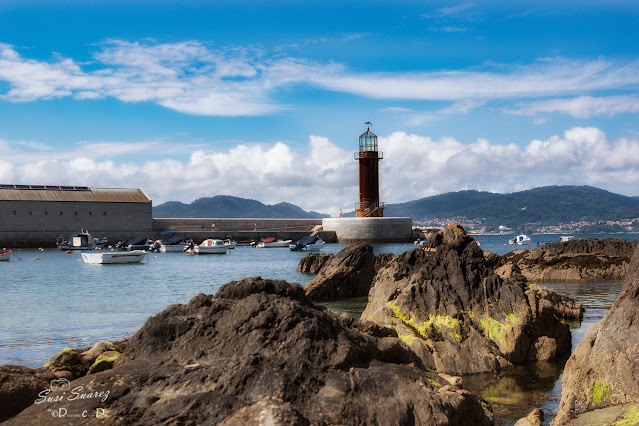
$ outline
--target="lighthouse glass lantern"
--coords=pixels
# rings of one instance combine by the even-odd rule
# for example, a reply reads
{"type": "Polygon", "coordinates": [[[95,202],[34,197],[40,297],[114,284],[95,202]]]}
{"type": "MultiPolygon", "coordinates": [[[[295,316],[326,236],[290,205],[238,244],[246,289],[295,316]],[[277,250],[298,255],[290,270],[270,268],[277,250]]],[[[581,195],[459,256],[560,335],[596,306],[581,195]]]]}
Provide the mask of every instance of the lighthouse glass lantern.
{"type": "Polygon", "coordinates": [[[379,198],[379,160],[383,159],[383,154],[378,151],[378,145],[377,136],[370,131],[371,122],[367,122],[368,127],[366,132],[359,137],[359,152],[354,154],[359,163],[359,202],[356,206],[356,213],[357,217],[383,217],[384,203],[380,203],[379,198]]]}

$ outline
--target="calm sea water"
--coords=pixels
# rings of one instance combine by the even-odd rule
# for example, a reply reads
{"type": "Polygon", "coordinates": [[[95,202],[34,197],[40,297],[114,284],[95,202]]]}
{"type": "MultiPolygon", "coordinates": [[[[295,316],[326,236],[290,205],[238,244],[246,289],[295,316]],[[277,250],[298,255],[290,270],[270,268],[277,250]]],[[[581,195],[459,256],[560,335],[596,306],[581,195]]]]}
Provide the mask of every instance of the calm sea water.
{"type": "MultiPolygon", "coordinates": [[[[314,276],[297,272],[296,267],[305,254],[284,249],[259,249],[239,247],[225,255],[187,256],[182,253],[149,254],[145,263],[128,265],[89,265],[82,263],[80,253],[67,254],[56,249],[34,250],[16,250],[12,262],[0,262],[0,365],[15,364],[33,367],[42,366],[54,354],[66,347],[78,348],[91,346],[98,341],[113,341],[131,336],[149,317],[158,313],[171,304],[187,302],[198,293],[213,294],[225,283],[251,276],[285,280],[306,285],[314,276]]],[[[503,379],[482,382],[481,388],[474,388],[493,404],[500,424],[510,424],[536,406],[552,411],[559,405],[561,368],[545,368],[530,367],[527,372],[520,370],[503,379]]],[[[576,298],[587,307],[584,321],[573,330],[573,348],[590,325],[605,315],[620,291],[620,283],[551,285],[557,292],[576,298]]],[[[534,244],[527,246],[504,245],[513,235],[473,236],[484,250],[502,254],[517,249],[559,241],[559,235],[531,235],[534,244]]],[[[366,305],[366,297],[334,303],[330,306],[358,316],[366,305]]],[[[375,253],[400,253],[415,248],[412,244],[374,244],[375,253]]],[[[575,237],[620,238],[639,241],[639,234],[589,235],[575,235],[575,237]]],[[[329,244],[322,249],[324,253],[337,253],[347,245],[329,244]]]]}

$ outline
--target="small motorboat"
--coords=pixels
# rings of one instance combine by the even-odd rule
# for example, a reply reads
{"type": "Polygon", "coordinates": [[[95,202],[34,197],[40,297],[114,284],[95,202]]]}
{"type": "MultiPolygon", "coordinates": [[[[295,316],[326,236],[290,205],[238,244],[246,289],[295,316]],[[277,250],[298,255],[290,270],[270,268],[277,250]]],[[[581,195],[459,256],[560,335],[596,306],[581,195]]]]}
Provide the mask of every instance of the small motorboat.
{"type": "Polygon", "coordinates": [[[103,250],[89,253],[82,253],[82,259],[84,263],[91,264],[115,264],[136,263],[140,263],[146,256],[147,252],[142,250],[135,250],[126,252],[124,251],[101,251],[103,250]]]}
{"type": "Polygon", "coordinates": [[[296,242],[289,245],[291,251],[319,251],[325,243],[323,240],[316,236],[305,236],[296,242]]]}
{"type": "Polygon", "coordinates": [[[192,249],[195,254],[226,254],[229,249],[227,245],[225,245],[224,241],[216,239],[206,239],[199,245],[197,245],[192,249]]]}
{"type": "Polygon", "coordinates": [[[0,251],[0,261],[10,261],[12,253],[12,250],[2,250],[4,251],[0,251]]]}
{"type": "Polygon", "coordinates": [[[274,238],[264,238],[260,243],[255,246],[258,248],[274,248],[289,247],[292,242],[292,240],[281,240],[274,238]]]}
{"type": "Polygon", "coordinates": [[[236,245],[237,245],[235,241],[228,239],[224,241],[224,243],[228,248],[229,249],[235,249],[236,245]]]}
{"type": "Polygon", "coordinates": [[[160,235],[161,238],[154,243],[159,243],[159,252],[181,252],[185,251],[189,244],[183,237],[176,236],[174,232],[168,231],[163,231],[160,235]]]}
{"type": "Polygon", "coordinates": [[[567,242],[573,239],[575,237],[573,236],[560,236],[560,242],[567,242]]]}
{"type": "Polygon", "coordinates": [[[146,237],[136,237],[126,242],[126,250],[132,251],[137,250],[149,250],[153,242],[146,237]]]}
{"type": "Polygon", "coordinates": [[[524,234],[519,234],[521,235],[517,235],[514,239],[508,241],[508,244],[513,245],[521,245],[530,244],[532,243],[530,237],[524,234]]]}
{"type": "Polygon", "coordinates": [[[58,248],[63,251],[72,250],[94,250],[96,247],[96,239],[91,236],[87,231],[83,231],[72,235],[68,240],[62,241],[58,243],[58,248]]]}

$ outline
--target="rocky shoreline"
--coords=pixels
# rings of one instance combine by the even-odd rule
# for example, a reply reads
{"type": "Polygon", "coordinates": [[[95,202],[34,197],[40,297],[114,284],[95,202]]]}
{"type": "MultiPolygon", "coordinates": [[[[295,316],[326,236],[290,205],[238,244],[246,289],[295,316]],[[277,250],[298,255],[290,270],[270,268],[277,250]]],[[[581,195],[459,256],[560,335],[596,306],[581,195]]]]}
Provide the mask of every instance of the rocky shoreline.
{"type": "MultiPolygon", "coordinates": [[[[577,424],[593,411],[607,410],[605,415],[625,419],[639,407],[639,388],[629,382],[637,366],[634,299],[639,292],[639,253],[623,266],[629,250],[636,251],[635,241],[629,246],[612,241],[583,241],[577,245],[553,244],[503,256],[485,254],[461,227],[451,226],[432,236],[426,245],[399,255],[374,255],[369,244],[355,244],[334,255],[310,254],[301,261],[298,270],[318,275],[306,287],[257,277],[227,283],[214,295],[198,295],[185,305],[173,305],[150,319],[127,342],[102,343],[80,350],[66,349],[55,355],[44,367],[35,369],[17,366],[0,366],[0,398],[11,403],[0,407],[0,420],[10,424],[50,424],[55,411],[64,409],[69,424],[251,424],[270,419],[272,424],[494,424],[490,403],[460,387],[467,374],[494,373],[538,361],[563,362],[570,355],[564,375],[561,406],[554,424],[577,424]],[[625,274],[624,291],[606,319],[593,326],[571,356],[569,321],[581,319],[582,305],[537,284],[541,265],[560,270],[581,267],[580,280],[589,280],[596,269],[606,277],[625,274]],[[360,320],[313,303],[368,294],[368,304],[360,320]],[[573,260],[581,255],[599,258],[586,273],[587,263],[573,260]]],[[[536,410],[518,424],[540,424],[544,414],[536,410]]],[[[560,280],[575,276],[571,273],[550,274],[560,280]]]]}

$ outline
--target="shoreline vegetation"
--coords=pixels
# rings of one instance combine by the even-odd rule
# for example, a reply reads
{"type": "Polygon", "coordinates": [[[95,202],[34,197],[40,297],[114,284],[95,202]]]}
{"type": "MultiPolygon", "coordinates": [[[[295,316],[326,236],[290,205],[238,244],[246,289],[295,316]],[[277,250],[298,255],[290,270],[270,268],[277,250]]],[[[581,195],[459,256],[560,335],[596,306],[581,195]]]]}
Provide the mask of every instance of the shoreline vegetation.
{"type": "MultiPolygon", "coordinates": [[[[607,355],[611,349],[602,339],[596,367],[582,347],[594,337],[590,331],[577,348],[571,348],[569,322],[579,321],[584,314],[581,304],[536,283],[624,279],[624,289],[607,318],[596,325],[598,333],[629,333],[635,325],[613,318],[628,318],[639,277],[639,251],[634,241],[589,238],[528,248],[501,256],[483,251],[461,226],[452,225],[430,236],[427,244],[398,255],[374,255],[368,243],[352,244],[336,255],[310,254],[300,261],[299,271],[318,274],[307,286],[255,277],[227,283],[214,295],[199,294],[186,304],[173,305],[151,318],[132,337],[120,342],[98,342],[92,348],[62,350],[41,368],[0,365],[0,398],[11,403],[0,408],[0,419],[10,425],[51,423],[51,416],[75,417],[78,424],[95,422],[98,417],[109,423],[153,424],[162,422],[232,424],[253,423],[268,414],[278,424],[357,423],[386,424],[494,424],[495,418],[490,404],[462,387],[469,374],[503,371],[537,361],[566,364],[561,406],[554,424],[571,424],[582,415],[616,415],[618,419],[630,419],[639,404],[639,386],[624,379],[621,365],[639,369],[636,337],[627,340],[625,356],[607,355]],[[368,304],[360,320],[328,308],[316,302],[368,295],[368,304]]],[[[541,424],[544,414],[533,406],[525,424],[541,424]]]]}

